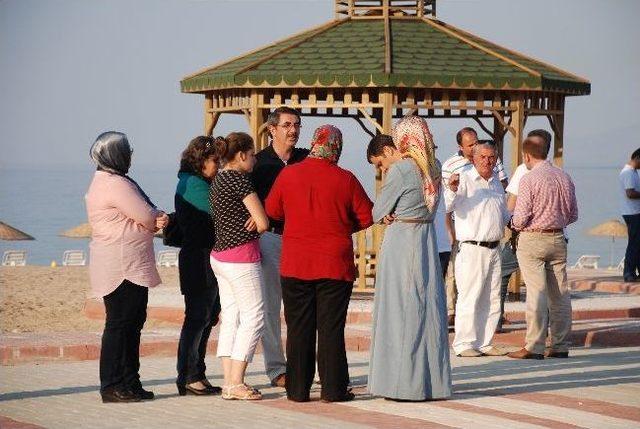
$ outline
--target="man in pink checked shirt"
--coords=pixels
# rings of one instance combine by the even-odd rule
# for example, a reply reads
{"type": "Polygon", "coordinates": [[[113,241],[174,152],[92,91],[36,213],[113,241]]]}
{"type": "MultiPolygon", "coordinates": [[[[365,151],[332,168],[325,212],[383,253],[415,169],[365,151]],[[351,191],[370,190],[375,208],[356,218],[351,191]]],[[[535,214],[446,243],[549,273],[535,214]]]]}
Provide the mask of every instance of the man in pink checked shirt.
{"type": "Polygon", "coordinates": [[[519,359],[543,359],[544,357],[567,358],[569,345],[568,337],[571,330],[571,304],[566,272],[567,244],[563,231],[565,227],[578,219],[578,211],[574,185],[568,174],[545,160],[546,149],[541,139],[527,138],[523,143],[523,157],[529,173],[523,177],[520,183],[518,196],[512,220],[512,228],[520,232],[517,255],[521,270],[527,289],[527,308],[526,312],[527,330],[524,346],[521,350],[507,354],[509,357],[519,359]],[[551,337],[551,348],[545,352],[545,342],[548,326],[551,337]]]}

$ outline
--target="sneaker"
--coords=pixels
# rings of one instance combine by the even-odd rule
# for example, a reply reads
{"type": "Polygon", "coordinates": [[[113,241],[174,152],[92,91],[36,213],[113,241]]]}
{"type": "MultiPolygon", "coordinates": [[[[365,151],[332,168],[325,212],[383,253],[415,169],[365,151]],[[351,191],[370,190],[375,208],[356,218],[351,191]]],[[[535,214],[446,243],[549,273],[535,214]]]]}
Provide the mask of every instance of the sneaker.
{"type": "Polygon", "coordinates": [[[483,356],[483,353],[480,352],[474,349],[467,349],[457,354],[458,357],[478,357],[483,356]]]}
{"type": "Polygon", "coordinates": [[[481,352],[483,356],[503,356],[507,354],[508,352],[498,348],[494,346],[491,346],[491,347],[481,352]]]}

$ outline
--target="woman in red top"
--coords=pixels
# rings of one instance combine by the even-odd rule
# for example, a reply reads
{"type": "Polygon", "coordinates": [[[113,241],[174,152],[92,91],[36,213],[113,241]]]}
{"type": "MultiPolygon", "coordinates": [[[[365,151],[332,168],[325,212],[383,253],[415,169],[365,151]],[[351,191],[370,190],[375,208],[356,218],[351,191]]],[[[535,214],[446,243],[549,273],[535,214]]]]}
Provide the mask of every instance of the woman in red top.
{"type": "Polygon", "coordinates": [[[273,219],[286,221],[283,234],[281,269],[284,310],[287,327],[287,373],[286,386],[288,399],[307,402],[315,371],[316,330],[318,337],[318,367],[322,384],[321,398],[328,403],[353,399],[353,394],[347,391],[349,377],[344,340],[344,327],[355,274],[352,234],[372,225],[372,203],[359,182],[352,173],[337,166],[342,147],[342,134],[335,126],[323,125],[315,131],[308,158],[301,162],[287,167],[280,173],[266,201],[267,214],[273,219]]]}

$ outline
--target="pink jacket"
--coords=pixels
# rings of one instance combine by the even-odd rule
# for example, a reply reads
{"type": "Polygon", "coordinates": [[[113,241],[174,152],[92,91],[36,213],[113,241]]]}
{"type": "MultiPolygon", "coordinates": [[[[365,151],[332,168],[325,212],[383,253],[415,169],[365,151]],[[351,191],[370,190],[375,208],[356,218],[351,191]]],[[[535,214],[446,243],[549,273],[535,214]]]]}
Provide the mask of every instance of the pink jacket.
{"type": "Polygon", "coordinates": [[[112,292],[126,279],[140,286],[153,287],[161,283],[155,263],[153,236],[155,229],[155,220],[159,212],[148,204],[140,194],[135,185],[123,177],[103,171],[97,171],[85,197],[89,222],[92,228],[92,240],[90,244],[90,278],[93,297],[104,297],[112,292]]]}

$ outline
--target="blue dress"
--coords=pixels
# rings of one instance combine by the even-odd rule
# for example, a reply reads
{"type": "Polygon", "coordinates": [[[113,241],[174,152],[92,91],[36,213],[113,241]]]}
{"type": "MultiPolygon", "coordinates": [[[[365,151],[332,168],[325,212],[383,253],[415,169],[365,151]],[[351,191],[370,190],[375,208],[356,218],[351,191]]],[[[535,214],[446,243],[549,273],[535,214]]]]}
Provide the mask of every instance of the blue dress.
{"type": "Polygon", "coordinates": [[[386,228],[379,256],[375,289],[373,326],[368,383],[370,394],[391,398],[410,400],[440,399],[451,396],[451,370],[450,365],[445,290],[439,260],[433,223],[435,212],[429,212],[424,201],[422,181],[417,165],[410,159],[404,159],[392,165],[373,209],[373,221],[379,221],[387,214],[394,213],[399,219],[424,219],[430,223],[409,223],[395,222],[386,228]]]}

